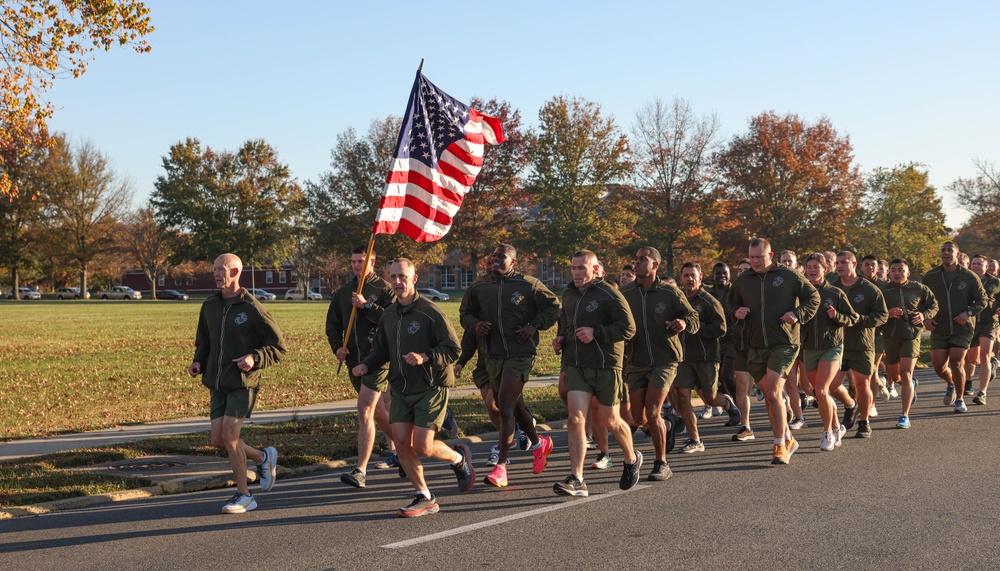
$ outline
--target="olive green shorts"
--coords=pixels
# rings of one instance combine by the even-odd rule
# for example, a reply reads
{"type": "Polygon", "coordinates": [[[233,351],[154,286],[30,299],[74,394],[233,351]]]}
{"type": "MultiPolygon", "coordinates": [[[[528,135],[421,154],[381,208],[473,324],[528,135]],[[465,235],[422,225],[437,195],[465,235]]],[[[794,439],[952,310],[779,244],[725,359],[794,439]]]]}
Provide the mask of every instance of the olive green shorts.
{"type": "Polygon", "coordinates": [[[734,372],[749,372],[747,364],[747,351],[734,350],[733,362],[734,366],[734,372]]]}
{"type": "Polygon", "coordinates": [[[750,348],[747,353],[747,370],[757,383],[764,378],[768,370],[772,370],[783,376],[788,375],[797,358],[799,349],[798,345],[789,344],[787,345],[779,345],[769,348],[758,349],[750,348]]]}
{"type": "Polygon", "coordinates": [[[973,332],[951,335],[939,334],[932,332],[930,337],[931,345],[931,350],[944,350],[952,348],[962,348],[967,349],[971,346],[973,338],[973,332]]]}
{"type": "Polygon", "coordinates": [[[488,374],[490,385],[495,394],[499,394],[500,387],[502,378],[505,371],[523,383],[528,382],[533,365],[534,355],[505,358],[501,357],[486,357],[486,370],[488,374]]]}
{"type": "Polygon", "coordinates": [[[393,390],[391,394],[391,402],[389,414],[389,423],[411,423],[418,427],[431,429],[436,431],[442,426],[446,416],[449,394],[447,387],[434,387],[421,393],[409,394],[405,395],[393,390]]]}
{"type": "Polygon", "coordinates": [[[1000,332],[1000,325],[993,323],[994,322],[984,320],[981,324],[977,324],[975,331],[975,337],[974,341],[978,342],[979,338],[989,338],[996,341],[1000,332]]]}
{"type": "Polygon", "coordinates": [[[258,388],[244,388],[231,391],[217,391],[210,389],[211,396],[210,401],[210,419],[214,420],[225,416],[235,418],[250,418],[256,403],[258,388]]]}
{"type": "Polygon", "coordinates": [[[678,388],[691,390],[700,389],[703,393],[710,394],[715,393],[718,388],[718,382],[719,362],[709,361],[684,361],[679,364],[676,385],[678,388]]]}
{"type": "Polygon", "coordinates": [[[356,392],[360,393],[362,385],[380,393],[384,393],[388,391],[388,383],[387,376],[388,370],[387,366],[383,366],[360,377],[354,375],[351,368],[348,368],[349,377],[356,392]]]}
{"type": "Polygon", "coordinates": [[[669,391],[671,386],[674,382],[678,368],[678,363],[672,363],[668,365],[645,367],[630,365],[626,366],[624,371],[625,381],[629,392],[645,389],[650,385],[664,392],[669,391]]]}
{"type": "Polygon", "coordinates": [[[920,353],[920,337],[911,340],[887,338],[885,340],[885,361],[887,365],[894,365],[900,362],[902,358],[907,358],[916,359],[920,353]]]}
{"type": "Polygon", "coordinates": [[[599,403],[604,406],[615,406],[620,403],[625,392],[621,369],[614,368],[610,369],[587,368],[572,366],[567,366],[565,373],[565,384],[567,391],[580,391],[589,393],[596,396],[599,403]]]}
{"type": "Polygon", "coordinates": [[[720,341],[720,353],[722,358],[726,358],[733,359],[735,355],[735,348],[733,342],[730,340],[726,341],[720,341]]]}
{"type": "Polygon", "coordinates": [[[885,340],[884,334],[880,331],[876,329],[874,344],[874,349],[875,355],[879,355],[884,354],[884,338],[885,340]]]}
{"type": "Polygon", "coordinates": [[[836,345],[826,349],[803,349],[801,352],[802,360],[805,365],[807,372],[812,372],[816,370],[821,361],[835,362],[835,368],[839,370],[843,355],[843,345],[836,345]]]}
{"type": "Polygon", "coordinates": [[[851,370],[862,375],[871,376],[875,371],[875,352],[872,350],[845,350],[842,360],[841,370],[846,371],[851,370]]]}
{"type": "Polygon", "coordinates": [[[490,386],[490,378],[486,368],[485,359],[479,358],[473,371],[472,376],[473,381],[476,387],[480,389],[490,386]]]}

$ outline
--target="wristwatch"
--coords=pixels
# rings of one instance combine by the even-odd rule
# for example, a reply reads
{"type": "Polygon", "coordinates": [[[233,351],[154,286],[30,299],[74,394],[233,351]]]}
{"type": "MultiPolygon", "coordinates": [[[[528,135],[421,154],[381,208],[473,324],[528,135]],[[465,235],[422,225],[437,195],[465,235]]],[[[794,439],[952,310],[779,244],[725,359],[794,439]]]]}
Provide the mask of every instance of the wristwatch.
{"type": "Polygon", "coordinates": [[[251,354],[253,359],[253,365],[255,366],[259,365],[260,361],[260,356],[258,352],[254,350],[251,354]]]}
{"type": "Polygon", "coordinates": [[[364,309],[368,310],[371,309],[372,305],[373,304],[369,301],[364,305],[364,309]]]}

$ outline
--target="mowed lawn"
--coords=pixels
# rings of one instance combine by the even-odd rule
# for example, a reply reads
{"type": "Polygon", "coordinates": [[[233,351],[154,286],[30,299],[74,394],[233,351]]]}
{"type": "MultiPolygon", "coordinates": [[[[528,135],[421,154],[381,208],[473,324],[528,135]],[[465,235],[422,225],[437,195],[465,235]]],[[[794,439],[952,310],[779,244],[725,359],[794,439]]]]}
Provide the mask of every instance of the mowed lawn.
{"type": "MultiPolygon", "coordinates": [[[[105,428],[118,425],[208,415],[208,393],[199,380],[188,376],[186,370],[191,361],[196,325],[201,301],[111,301],[85,301],[0,302],[0,437],[8,439],[105,428]]],[[[325,320],[328,302],[275,302],[264,304],[282,327],[289,353],[280,364],[264,372],[258,405],[261,410],[340,400],[355,397],[345,369],[336,378],[336,363],[325,334],[325,320]]],[[[554,328],[542,333],[540,355],[535,364],[535,374],[555,374],[559,364],[550,347],[554,328]]],[[[440,303],[460,335],[458,300],[440,303]]],[[[471,367],[463,375],[463,384],[470,383],[471,367]]]]}

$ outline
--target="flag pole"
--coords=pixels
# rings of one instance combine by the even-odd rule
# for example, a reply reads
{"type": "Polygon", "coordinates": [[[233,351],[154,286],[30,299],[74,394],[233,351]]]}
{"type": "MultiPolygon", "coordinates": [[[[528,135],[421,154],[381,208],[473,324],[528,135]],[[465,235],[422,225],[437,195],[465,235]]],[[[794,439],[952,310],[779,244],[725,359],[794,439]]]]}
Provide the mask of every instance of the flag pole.
{"type": "MultiPolygon", "coordinates": [[[[361,296],[369,268],[373,272],[375,269],[369,267],[374,245],[375,234],[372,232],[363,267],[363,275],[359,277],[359,282],[357,294],[361,296]]],[[[352,300],[352,306],[350,318],[344,334],[342,349],[347,349],[350,334],[352,330],[356,317],[357,309],[352,300]]],[[[339,361],[336,377],[338,376],[344,361],[339,361]]],[[[360,354],[358,357],[361,358],[360,354]]]]}

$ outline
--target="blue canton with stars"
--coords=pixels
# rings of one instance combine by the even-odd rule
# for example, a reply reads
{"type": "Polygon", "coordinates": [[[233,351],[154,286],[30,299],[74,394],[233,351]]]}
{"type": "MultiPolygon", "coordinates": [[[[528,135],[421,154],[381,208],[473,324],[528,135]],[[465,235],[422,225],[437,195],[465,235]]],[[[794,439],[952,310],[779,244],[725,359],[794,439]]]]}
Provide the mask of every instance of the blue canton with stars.
{"type": "Polygon", "coordinates": [[[396,159],[415,159],[436,170],[440,156],[447,147],[465,136],[464,125],[468,122],[470,107],[456,100],[435,86],[418,71],[411,93],[409,104],[396,148],[396,159]]]}

